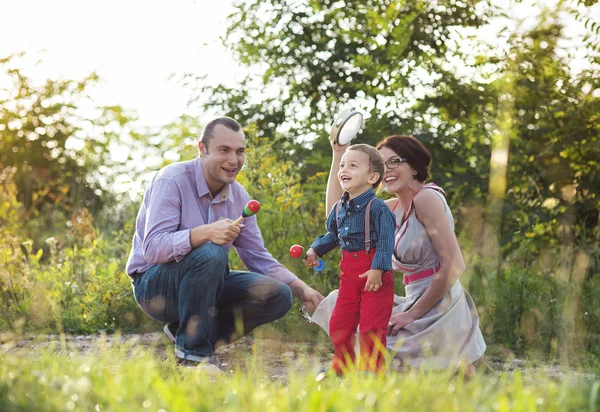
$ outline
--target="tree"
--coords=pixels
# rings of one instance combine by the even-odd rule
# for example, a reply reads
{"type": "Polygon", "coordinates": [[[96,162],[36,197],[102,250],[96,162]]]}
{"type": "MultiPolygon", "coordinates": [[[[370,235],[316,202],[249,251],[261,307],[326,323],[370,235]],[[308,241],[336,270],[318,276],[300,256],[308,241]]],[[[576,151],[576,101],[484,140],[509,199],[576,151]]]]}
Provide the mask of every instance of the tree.
{"type": "Polygon", "coordinates": [[[86,118],[79,109],[87,98],[87,89],[99,79],[94,73],[80,80],[47,79],[43,84],[37,84],[19,68],[25,54],[19,54],[0,59],[2,74],[10,80],[10,86],[0,91],[0,170],[12,169],[13,179],[18,188],[18,199],[24,209],[21,219],[27,223],[34,238],[38,240],[51,235],[68,221],[71,214],[80,208],[86,208],[96,216],[106,205],[110,205],[115,201],[109,185],[113,178],[125,167],[124,163],[113,160],[110,151],[115,143],[120,141],[134,115],[117,106],[97,108],[93,111],[90,118],[86,118]]]}
{"type": "Polygon", "coordinates": [[[483,126],[493,120],[493,106],[489,104],[498,94],[490,84],[497,74],[498,60],[490,47],[476,43],[472,31],[483,26],[498,12],[489,2],[473,0],[462,2],[449,1],[433,2],[384,0],[346,3],[323,0],[296,2],[280,0],[261,1],[249,0],[240,3],[231,18],[225,42],[239,62],[263,74],[259,76],[249,75],[238,87],[216,86],[199,87],[198,95],[204,99],[204,108],[219,107],[226,113],[245,123],[255,124],[260,136],[274,137],[283,134],[287,139],[277,139],[273,148],[285,156],[293,155],[304,177],[328,170],[329,156],[327,130],[336,112],[352,103],[368,115],[360,140],[373,145],[389,134],[414,134],[426,144],[434,156],[433,177],[456,198],[481,200],[485,194],[489,167],[490,129],[483,126]]]}
{"type": "Polygon", "coordinates": [[[597,168],[600,163],[600,66],[592,64],[580,72],[575,72],[570,68],[571,61],[559,43],[564,37],[564,28],[556,12],[545,11],[537,27],[521,36],[514,38],[506,60],[504,72],[511,76],[514,85],[511,97],[513,110],[511,118],[512,137],[510,155],[508,159],[508,192],[504,218],[503,245],[519,243],[523,238],[514,234],[519,232],[523,235],[542,237],[544,244],[560,243],[566,227],[571,227],[571,242],[576,229],[592,232],[599,222],[600,201],[598,197],[600,185],[600,175],[597,168]]]}

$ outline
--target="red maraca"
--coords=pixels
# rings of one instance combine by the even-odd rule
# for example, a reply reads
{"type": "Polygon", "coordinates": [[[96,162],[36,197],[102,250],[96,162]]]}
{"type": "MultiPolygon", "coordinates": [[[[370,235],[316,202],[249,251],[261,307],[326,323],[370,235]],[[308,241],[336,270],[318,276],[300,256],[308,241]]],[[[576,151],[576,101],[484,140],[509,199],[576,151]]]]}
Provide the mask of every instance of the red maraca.
{"type": "MultiPolygon", "coordinates": [[[[304,255],[304,247],[296,244],[291,247],[289,252],[291,257],[295,259],[299,258],[304,255]]],[[[319,259],[316,261],[318,262],[318,266],[313,267],[314,270],[320,272],[325,266],[325,264],[323,260],[319,259]]]]}
{"type": "Polygon", "coordinates": [[[290,256],[295,259],[300,258],[304,253],[304,248],[300,245],[293,245],[290,249],[290,256]]]}
{"type": "Polygon", "coordinates": [[[246,205],[244,208],[241,216],[233,222],[233,223],[237,225],[241,222],[243,218],[246,218],[252,216],[257,213],[260,209],[260,204],[258,201],[254,200],[250,200],[246,205]]]}

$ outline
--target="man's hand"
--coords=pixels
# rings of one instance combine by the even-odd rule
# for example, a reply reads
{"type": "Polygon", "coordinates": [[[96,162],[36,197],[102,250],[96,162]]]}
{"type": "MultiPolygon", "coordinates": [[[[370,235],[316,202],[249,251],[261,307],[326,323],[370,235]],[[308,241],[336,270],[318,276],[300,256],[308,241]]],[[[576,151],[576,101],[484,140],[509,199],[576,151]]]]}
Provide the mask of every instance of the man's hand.
{"type": "Polygon", "coordinates": [[[416,320],[412,314],[408,311],[406,312],[396,313],[391,316],[388,326],[388,330],[387,335],[396,336],[399,331],[416,320]]]}
{"type": "Polygon", "coordinates": [[[221,219],[221,220],[208,224],[198,226],[190,230],[190,241],[192,248],[196,247],[208,241],[210,241],[215,244],[221,245],[225,245],[236,239],[239,235],[241,230],[244,226],[241,224],[236,226],[231,219],[221,219]]]}
{"type": "Polygon", "coordinates": [[[210,241],[216,244],[222,245],[226,245],[234,240],[239,236],[241,229],[244,225],[237,225],[230,219],[222,219],[207,225],[211,227],[211,235],[209,238],[210,241]]]}
{"type": "Polygon", "coordinates": [[[321,294],[307,285],[300,279],[296,279],[288,285],[292,291],[293,295],[298,297],[303,303],[307,311],[312,314],[320,303],[324,298],[321,294]]]}
{"type": "Polygon", "coordinates": [[[370,270],[360,275],[359,278],[363,278],[367,277],[367,281],[364,290],[367,292],[371,291],[376,292],[382,285],[381,277],[382,271],[378,269],[370,269],[370,270]]]}
{"type": "Polygon", "coordinates": [[[300,298],[307,310],[310,314],[314,313],[314,312],[320,303],[324,298],[320,293],[313,289],[309,287],[307,287],[304,292],[302,297],[300,298]]]}
{"type": "Polygon", "coordinates": [[[314,267],[320,265],[317,261],[318,256],[317,255],[313,248],[311,248],[306,252],[306,257],[303,261],[304,264],[309,267],[314,267]]]}

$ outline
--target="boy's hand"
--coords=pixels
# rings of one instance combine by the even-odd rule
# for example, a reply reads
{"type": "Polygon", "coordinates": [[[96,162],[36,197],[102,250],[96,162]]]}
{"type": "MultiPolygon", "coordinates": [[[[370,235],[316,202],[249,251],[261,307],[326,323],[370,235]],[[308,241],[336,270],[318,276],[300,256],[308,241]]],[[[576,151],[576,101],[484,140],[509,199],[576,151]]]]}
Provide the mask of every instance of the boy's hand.
{"type": "Polygon", "coordinates": [[[309,267],[313,267],[318,266],[319,263],[317,261],[318,256],[317,255],[313,248],[311,248],[306,252],[306,257],[303,261],[304,264],[309,267]]]}
{"type": "Polygon", "coordinates": [[[382,271],[377,269],[370,269],[370,270],[360,275],[359,278],[367,277],[367,281],[364,290],[367,292],[371,291],[376,292],[382,285],[381,279],[382,271]]]}

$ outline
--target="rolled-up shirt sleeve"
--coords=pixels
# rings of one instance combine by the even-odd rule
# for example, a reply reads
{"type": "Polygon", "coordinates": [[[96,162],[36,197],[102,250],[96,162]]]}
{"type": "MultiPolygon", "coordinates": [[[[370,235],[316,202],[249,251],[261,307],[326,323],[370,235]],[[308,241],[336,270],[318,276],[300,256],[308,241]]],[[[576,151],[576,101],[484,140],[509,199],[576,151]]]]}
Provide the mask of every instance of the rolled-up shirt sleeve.
{"type": "MultiPolygon", "coordinates": [[[[248,270],[274,278],[286,284],[288,284],[297,279],[297,276],[290,271],[273,257],[269,251],[265,248],[263,237],[257,222],[256,215],[243,219],[243,227],[237,239],[233,242],[233,246],[248,270]]],[[[251,199],[248,195],[246,202],[251,199]]]]}
{"type": "Polygon", "coordinates": [[[337,226],[336,217],[337,203],[331,210],[326,223],[326,227],[328,231],[325,235],[318,236],[312,244],[310,248],[313,248],[318,256],[320,257],[324,255],[339,245],[338,229],[337,226]]]}
{"type": "Polygon", "coordinates": [[[152,191],[146,200],[147,218],[145,224],[145,234],[142,244],[144,258],[150,264],[160,264],[174,260],[178,262],[191,251],[190,229],[178,230],[180,223],[182,197],[175,182],[167,178],[159,178],[153,184],[152,191]]]}
{"type": "Polygon", "coordinates": [[[371,211],[371,224],[374,224],[378,234],[378,240],[375,254],[371,265],[371,269],[378,269],[383,271],[392,270],[392,257],[394,246],[396,221],[395,216],[390,210],[385,203],[381,202],[384,206],[378,205],[377,209],[371,211]]]}

